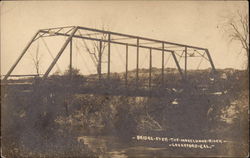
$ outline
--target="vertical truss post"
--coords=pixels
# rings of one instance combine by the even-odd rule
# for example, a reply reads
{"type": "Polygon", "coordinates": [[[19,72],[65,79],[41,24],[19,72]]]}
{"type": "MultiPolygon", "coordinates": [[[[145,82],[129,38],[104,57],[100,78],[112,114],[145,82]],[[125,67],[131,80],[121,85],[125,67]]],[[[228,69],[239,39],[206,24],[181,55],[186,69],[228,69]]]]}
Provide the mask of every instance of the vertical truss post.
{"type": "Polygon", "coordinates": [[[70,42],[70,63],[69,67],[70,71],[70,76],[72,76],[72,40],[74,39],[71,39],[70,42]]]}
{"type": "Polygon", "coordinates": [[[126,66],[125,79],[125,84],[127,87],[128,83],[128,44],[126,44],[126,66]]]}
{"type": "Polygon", "coordinates": [[[7,80],[10,75],[20,61],[27,51],[31,45],[36,39],[37,35],[41,32],[39,31],[36,32],[36,33],[30,41],[26,46],[16,61],[12,66],[3,79],[3,81],[7,80]]]}
{"type": "Polygon", "coordinates": [[[101,40],[99,46],[98,59],[98,76],[100,81],[101,77],[101,73],[103,73],[101,71],[102,67],[101,63],[102,65],[102,42],[101,40]]]}
{"type": "Polygon", "coordinates": [[[215,69],[215,67],[211,57],[209,52],[208,49],[205,49],[205,51],[207,55],[211,65],[213,72],[217,71],[215,69]]]}
{"type": "Polygon", "coordinates": [[[111,36],[109,33],[108,35],[108,79],[110,79],[110,50],[111,52],[110,45],[111,36]]]}
{"type": "Polygon", "coordinates": [[[149,88],[151,88],[151,84],[152,72],[152,50],[150,47],[150,54],[149,67],[149,88]]]}
{"type": "Polygon", "coordinates": [[[136,65],[136,85],[138,85],[139,75],[139,38],[137,38],[137,52],[136,65]]]}
{"type": "Polygon", "coordinates": [[[56,63],[62,54],[68,44],[71,40],[74,35],[78,29],[78,27],[75,27],[71,34],[70,35],[67,39],[64,44],[61,48],[59,52],[49,67],[45,73],[43,77],[44,78],[46,78],[56,63]]]}
{"type": "Polygon", "coordinates": [[[182,78],[183,79],[184,79],[183,74],[177,59],[175,55],[174,51],[171,51],[171,53],[173,57],[179,72],[182,78]]]}
{"type": "Polygon", "coordinates": [[[186,76],[184,76],[186,80],[187,76],[187,47],[185,47],[185,74],[184,75],[186,76]]]}
{"type": "Polygon", "coordinates": [[[161,82],[164,87],[164,43],[162,43],[162,70],[161,75],[162,79],[161,77],[162,82],[161,82]]]}

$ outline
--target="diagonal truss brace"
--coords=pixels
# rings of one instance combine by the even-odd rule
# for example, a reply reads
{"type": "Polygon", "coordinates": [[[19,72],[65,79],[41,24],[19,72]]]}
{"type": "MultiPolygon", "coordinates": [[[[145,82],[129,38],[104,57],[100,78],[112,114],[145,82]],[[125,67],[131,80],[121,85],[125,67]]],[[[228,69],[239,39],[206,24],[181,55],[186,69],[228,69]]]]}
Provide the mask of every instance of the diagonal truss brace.
{"type": "MultiPolygon", "coordinates": [[[[209,52],[208,50],[209,49],[192,46],[174,43],[163,41],[157,40],[141,37],[124,34],[113,32],[94,29],[77,26],[70,26],[66,27],[62,27],[46,29],[42,29],[38,31],[24,49],[21,54],[8,72],[3,79],[5,82],[17,65],[21,59],[25,54],[31,45],[34,41],[41,37],[58,36],[66,36],[67,38],[65,42],[45,73],[43,77],[44,78],[48,77],[48,76],[50,72],[53,68],[56,63],[69,43],[73,38],[78,38],[95,41],[111,43],[120,45],[124,45],[127,47],[129,46],[141,48],[146,48],[151,50],[155,50],[162,51],[163,57],[164,59],[164,52],[168,52],[171,53],[179,72],[182,78],[184,78],[184,76],[181,68],[175,54],[175,50],[167,49],[166,48],[168,47],[164,47],[164,44],[172,45],[182,47],[187,51],[186,49],[189,48],[201,50],[205,51],[206,54],[211,65],[213,71],[215,71],[215,67],[209,52]],[[158,43],[162,43],[163,47],[159,48],[150,46],[120,42],[114,40],[110,38],[111,35],[115,35],[129,38],[138,39],[155,42],[158,43]],[[108,40],[89,37],[87,37],[80,33],[80,34],[75,33],[79,30],[87,30],[110,35],[108,40]],[[61,33],[61,30],[64,28],[70,29],[65,33],[61,33]]],[[[185,66],[185,75],[186,73],[186,64],[185,66]]],[[[163,65],[162,70],[164,70],[164,66],[163,65]]],[[[187,58],[187,56],[184,57],[187,58]]],[[[164,71],[162,74],[163,75],[164,71]]]]}
{"type": "Polygon", "coordinates": [[[46,78],[49,74],[52,69],[62,54],[68,44],[72,39],[72,38],[78,29],[78,27],[75,27],[71,34],[70,35],[67,39],[57,55],[47,70],[44,75],[43,78],[46,78]]]}
{"type": "Polygon", "coordinates": [[[15,68],[19,62],[25,54],[31,45],[36,39],[36,38],[40,32],[40,30],[36,32],[36,33],[31,40],[26,46],[16,61],[12,66],[3,79],[3,81],[6,81],[7,79],[15,68]]]}

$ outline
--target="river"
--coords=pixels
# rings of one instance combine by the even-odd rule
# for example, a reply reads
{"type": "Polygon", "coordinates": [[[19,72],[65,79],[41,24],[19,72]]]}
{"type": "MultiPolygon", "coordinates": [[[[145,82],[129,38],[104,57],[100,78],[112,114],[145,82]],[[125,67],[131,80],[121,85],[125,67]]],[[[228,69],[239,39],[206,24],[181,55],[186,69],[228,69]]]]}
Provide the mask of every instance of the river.
{"type": "Polygon", "coordinates": [[[221,144],[217,144],[215,148],[209,149],[202,149],[198,148],[194,149],[190,148],[177,148],[171,147],[170,148],[169,143],[165,142],[145,141],[132,140],[126,142],[122,141],[116,137],[112,136],[81,136],[77,138],[79,142],[81,142],[85,144],[93,153],[99,157],[97,158],[119,158],[142,157],[159,157],[190,156],[213,156],[227,153],[222,152],[223,145],[221,144]]]}

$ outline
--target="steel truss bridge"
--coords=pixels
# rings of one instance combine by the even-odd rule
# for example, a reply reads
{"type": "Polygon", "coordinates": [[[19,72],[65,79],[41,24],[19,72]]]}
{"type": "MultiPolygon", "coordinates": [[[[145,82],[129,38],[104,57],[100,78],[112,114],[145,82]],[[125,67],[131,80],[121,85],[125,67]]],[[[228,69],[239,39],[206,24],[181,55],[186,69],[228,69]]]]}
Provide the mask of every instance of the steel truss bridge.
{"type": "MultiPolygon", "coordinates": [[[[97,47],[99,47],[97,54],[92,53],[92,59],[96,62],[95,65],[97,68],[99,80],[103,79],[102,73],[103,75],[105,73],[105,80],[109,80],[111,76],[111,56],[112,54],[111,49],[112,45],[119,45],[124,47],[126,53],[125,58],[125,72],[124,81],[126,85],[128,82],[128,72],[129,74],[128,65],[129,61],[128,55],[129,51],[129,47],[134,47],[136,50],[136,58],[135,79],[135,83],[139,83],[139,56],[141,48],[147,49],[149,53],[148,82],[148,87],[151,88],[152,84],[152,51],[156,51],[161,54],[161,66],[160,83],[164,86],[165,74],[165,56],[170,54],[182,79],[187,79],[187,71],[188,65],[187,59],[190,57],[198,57],[202,58],[200,62],[204,59],[210,64],[212,72],[215,72],[215,67],[211,57],[208,49],[199,47],[176,43],[142,37],[120,33],[96,29],[78,26],[68,26],[66,27],[62,27],[43,29],[38,30],[33,37],[26,46],[20,55],[7,73],[3,78],[3,82],[7,82],[9,77],[16,77],[19,75],[11,75],[11,74],[32,44],[40,38],[59,36],[63,36],[65,40],[63,44],[43,75],[42,76],[43,79],[47,79],[51,71],[56,64],[59,59],[64,52],[65,48],[69,45],[70,51],[69,62],[70,60],[69,67],[72,71],[72,42],[75,38],[80,39],[92,41],[99,43],[97,47]],[[102,71],[102,55],[105,44],[107,53],[107,72],[103,72],[102,71]],[[177,57],[184,58],[184,68],[181,68],[179,61],[177,57]],[[88,31],[88,34],[84,34],[80,31],[88,31]],[[177,53],[177,49],[180,53],[177,53]]],[[[20,75],[23,76],[30,76],[28,75],[20,75]]]]}

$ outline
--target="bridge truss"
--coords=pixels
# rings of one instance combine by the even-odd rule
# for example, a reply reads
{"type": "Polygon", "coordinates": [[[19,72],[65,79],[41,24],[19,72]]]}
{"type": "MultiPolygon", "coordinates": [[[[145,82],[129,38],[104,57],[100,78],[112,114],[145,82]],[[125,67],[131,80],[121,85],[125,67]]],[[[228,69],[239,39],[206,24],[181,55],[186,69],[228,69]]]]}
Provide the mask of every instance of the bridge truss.
{"type": "Polygon", "coordinates": [[[66,40],[44,74],[43,73],[43,78],[47,78],[66,48],[69,44],[70,50],[70,63],[69,65],[71,71],[72,67],[72,42],[75,38],[80,39],[88,40],[97,42],[100,44],[96,47],[99,47],[97,56],[95,56],[95,63],[97,67],[99,78],[101,78],[102,72],[102,51],[103,45],[107,45],[107,72],[105,72],[107,75],[107,79],[109,79],[111,73],[110,69],[111,65],[111,61],[110,58],[112,54],[111,49],[111,45],[122,45],[126,51],[125,68],[125,82],[128,83],[128,55],[129,47],[133,47],[136,48],[136,69],[135,76],[136,84],[139,80],[139,56],[141,48],[148,49],[149,53],[149,87],[151,87],[152,73],[152,51],[156,51],[161,52],[161,70],[161,83],[164,83],[165,55],[170,53],[175,63],[179,73],[183,80],[187,78],[187,59],[190,57],[198,56],[206,60],[210,63],[212,71],[216,70],[209,52],[207,48],[203,48],[199,47],[176,43],[159,40],[148,38],[125,34],[114,32],[84,27],[76,26],[68,26],[66,27],[59,27],[55,28],[43,29],[38,30],[31,40],[26,46],[16,61],[12,66],[3,79],[3,81],[6,81],[25,54],[29,48],[34,42],[40,38],[47,37],[60,36],[64,36],[66,40]],[[181,68],[179,61],[176,57],[184,58],[184,69],[181,68]],[[88,31],[88,34],[83,34],[82,31],[88,31]],[[177,53],[177,51],[180,52],[182,53],[177,53]]]}

